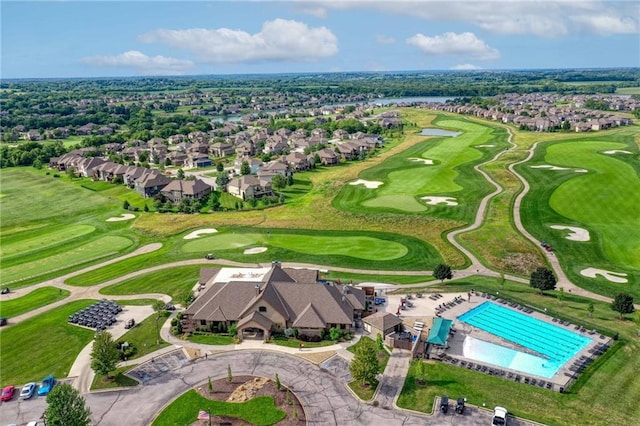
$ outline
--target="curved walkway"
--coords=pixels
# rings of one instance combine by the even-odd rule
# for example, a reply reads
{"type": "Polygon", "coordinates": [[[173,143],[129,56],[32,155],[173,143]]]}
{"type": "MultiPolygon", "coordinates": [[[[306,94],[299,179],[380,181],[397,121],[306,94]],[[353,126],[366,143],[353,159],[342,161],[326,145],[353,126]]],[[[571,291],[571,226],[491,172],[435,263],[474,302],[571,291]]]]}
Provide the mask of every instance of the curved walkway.
{"type": "MultiPolygon", "coordinates": [[[[480,168],[495,161],[508,151],[505,150],[497,153],[492,159],[474,166],[474,170],[481,174],[489,183],[495,187],[494,191],[482,198],[474,222],[469,226],[455,230],[447,234],[447,238],[450,243],[470,259],[471,264],[466,270],[471,271],[475,269],[477,274],[495,276],[499,276],[499,274],[485,267],[472,253],[455,239],[458,235],[478,229],[482,224],[485,218],[487,208],[491,200],[497,195],[503,192],[503,188],[488,175],[488,174],[480,168]]],[[[506,128],[509,135],[507,141],[513,147],[517,146],[512,142],[513,134],[510,128],[506,128]]]]}

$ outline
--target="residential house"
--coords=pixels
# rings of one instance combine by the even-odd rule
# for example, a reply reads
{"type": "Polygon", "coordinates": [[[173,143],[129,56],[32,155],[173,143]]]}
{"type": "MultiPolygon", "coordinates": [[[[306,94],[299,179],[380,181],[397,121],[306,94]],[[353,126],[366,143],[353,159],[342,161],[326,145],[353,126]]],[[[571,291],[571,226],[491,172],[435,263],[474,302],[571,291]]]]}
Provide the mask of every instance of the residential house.
{"type": "Polygon", "coordinates": [[[244,157],[237,157],[234,163],[233,169],[235,174],[240,175],[242,172],[242,163],[246,161],[248,163],[250,170],[250,174],[257,174],[258,168],[262,165],[262,161],[256,158],[244,157]]]}
{"type": "Polygon", "coordinates": [[[185,163],[186,166],[191,168],[208,167],[213,164],[211,159],[206,154],[196,153],[191,153],[188,157],[185,163]]]}
{"type": "Polygon", "coordinates": [[[160,190],[160,193],[174,204],[178,204],[183,198],[190,199],[201,200],[206,198],[210,194],[212,189],[210,185],[201,180],[196,178],[195,180],[172,180],[160,190]]]}
{"type": "Polygon", "coordinates": [[[272,161],[266,164],[262,164],[258,169],[256,173],[259,177],[268,177],[270,178],[278,174],[284,177],[287,177],[292,174],[288,166],[278,161],[272,161]]]}
{"type": "Polygon", "coordinates": [[[313,157],[313,155],[308,156],[302,153],[297,152],[293,152],[285,156],[284,159],[290,170],[300,171],[307,170],[311,167],[311,162],[309,159],[310,156],[313,157]]]}
{"type": "Polygon", "coordinates": [[[318,274],[309,274],[280,267],[279,263],[275,263],[269,268],[223,268],[212,274],[210,270],[206,275],[211,275],[203,290],[192,304],[184,312],[183,321],[183,329],[188,332],[198,328],[223,331],[235,323],[239,335],[243,337],[254,336],[267,339],[276,330],[297,329],[299,335],[312,336],[322,335],[334,327],[348,332],[353,329],[355,321],[361,317],[365,304],[364,293],[361,289],[351,286],[329,285],[320,283],[310,278],[318,274]]]}
{"type": "Polygon", "coordinates": [[[227,191],[228,193],[244,200],[252,198],[260,198],[264,196],[272,196],[273,194],[270,179],[261,178],[251,175],[243,176],[231,179],[227,185],[227,191]]]}
{"type": "Polygon", "coordinates": [[[152,197],[160,193],[160,190],[170,183],[171,179],[164,175],[159,172],[149,173],[144,175],[139,178],[135,179],[134,184],[134,189],[141,195],[146,198],[152,197]]]}
{"type": "Polygon", "coordinates": [[[107,160],[103,158],[97,157],[89,157],[80,159],[75,165],[75,173],[80,176],[86,177],[90,177],[94,176],[95,168],[107,162],[107,160]]]}
{"type": "Polygon", "coordinates": [[[230,144],[218,142],[211,145],[210,150],[211,154],[215,157],[224,157],[233,155],[235,151],[233,147],[230,144]]]}
{"type": "Polygon", "coordinates": [[[322,165],[325,166],[335,165],[339,163],[339,157],[337,153],[332,149],[328,148],[324,148],[317,151],[316,153],[319,157],[322,165]]]}

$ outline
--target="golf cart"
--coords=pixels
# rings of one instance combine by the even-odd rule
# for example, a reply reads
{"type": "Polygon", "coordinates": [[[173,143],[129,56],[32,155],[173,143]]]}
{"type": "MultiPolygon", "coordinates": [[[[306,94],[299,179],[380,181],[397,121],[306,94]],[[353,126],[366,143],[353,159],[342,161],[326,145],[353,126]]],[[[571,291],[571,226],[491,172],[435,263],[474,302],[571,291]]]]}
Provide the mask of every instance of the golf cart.
{"type": "Polygon", "coordinates": [[[448,413],[449,405],[449,401],[447,396],[443,396],[441,397],[440,406],[440,413],[442,414],[446,414],[448,413]]]}
{"type": "Polygon", "coordinates": [[[457,400],[457,404],[455,410],[456,413],[458,414],[462,414],[464,413],[465,405],[466,398],[458,398],[457,400]]]}
{"type": "Polygon", "coordinates": [[[506,426],[507,424],[507,411],[505,408],[498,406],[497,405],[494,409],[494,413],[492,419],[492,425],[495,426],[506,426]]]}

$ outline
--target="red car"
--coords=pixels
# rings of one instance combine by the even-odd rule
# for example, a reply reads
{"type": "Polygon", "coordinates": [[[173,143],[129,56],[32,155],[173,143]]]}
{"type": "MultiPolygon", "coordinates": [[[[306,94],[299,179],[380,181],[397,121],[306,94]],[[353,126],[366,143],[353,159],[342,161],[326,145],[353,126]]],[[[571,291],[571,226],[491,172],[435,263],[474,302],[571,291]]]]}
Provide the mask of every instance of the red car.
{"type": "Polygon", "coordinates": [[[3,389],[0,397],[0,401],[10,401],[13,397],[15,390],[15,386],[8,386],[3,389]]]}

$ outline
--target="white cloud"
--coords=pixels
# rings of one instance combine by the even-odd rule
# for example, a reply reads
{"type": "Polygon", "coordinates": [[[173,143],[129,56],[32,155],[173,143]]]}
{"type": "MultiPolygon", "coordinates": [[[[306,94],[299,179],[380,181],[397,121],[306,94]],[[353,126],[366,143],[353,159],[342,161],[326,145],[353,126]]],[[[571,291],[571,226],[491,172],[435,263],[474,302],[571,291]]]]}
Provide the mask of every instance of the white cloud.
{"type": "Polygon", "coordinates": [[[382,0],[367,0],[317,1],[309,3],[305,0],[305,6],[320,5],[324,8],[337,10],[352,9],[373,9],[389,14],[405,15],[430,21],[464,23],[471,24],[495,34],[527,34],[548,38],[577,33],[618,34],[640,33],[640,8],[636,0],[550,0],[546,1],[530,0],[511,1],[507,0],[400,0],[396,1],[382,0]]]}
{"type": "Polygon", "coordinates": [[[81,62],[94,66],[132,68],[139,72],[144,74],[161,75],[177,75],[184,74],[188,69],[193,68],[194,64],[192,61],[173,58],[159,55],[151,57],[139,51],[132,50],[113,56],[103,55],[99,55],[82,58],[81,62]]]}
{"type": "Polygon", "coordinates": [[[313,16],[319,18],[326,18],[327,16],[327,12],[326,8],[318,6],[316,7],[312,6],[306,7],[308,6],[301,6],[297,9],[302,13],[313,16]]]}
{"type": "Polygon", "coordinates": [[[472,64],[467,64],[459,64],[452,67],[450,68],[453,70],[477,70],[482,69],[482,68],[472,64]]]}
{"type": "Polygon", "coordinates": [[[375,38],[377,43],[380,44],[387,45],[396,43],[396,39],[392,37],[390,37],[383,35],[376,35],[376,37],[375,38]]]}
{"type": "Polygon", "coordinates": [[[577,15],[569,18],[578,26],[582,28],[585,32],[594,33],[605,35],[614,34],[632,34],[638,32],[638,23],[630,18],[625,18],[610,16],[577,15]]]}
{"type": "Polygon", "coordinates": [[[429,37],[419,33],[407,39],[406,42],[417,47],[426,55],[447,56],[469,56],[481,60],[490,60],[499,58],[500,54],[498,50],[487,45],[484,41],[477,38],[473,33],[468,32],[457,34],[452,32],[448,32],[441,35],[437,35],[433,37],[429,37]]]}
{"type": "Polygon", "coordinates": [[[176,48],[188,50],[198,57],[201,61],[209,63],[227,63],[273,61],[307,62],[334,55],[338,52],[337,37],[326,27],[309,28],[306,24],[292,20],[276,19],[264,23],[259,33],[251,34],[242,30],[235,30],[226,28],[212,29],[197,28],[180,30],[160,29],[139,36],[137,40],[147,43],[160,42],[176,48]]]}

